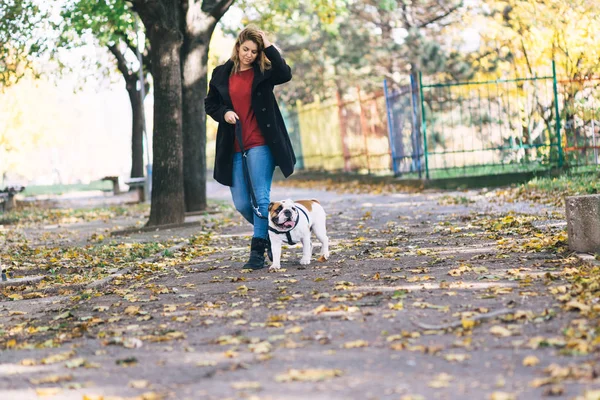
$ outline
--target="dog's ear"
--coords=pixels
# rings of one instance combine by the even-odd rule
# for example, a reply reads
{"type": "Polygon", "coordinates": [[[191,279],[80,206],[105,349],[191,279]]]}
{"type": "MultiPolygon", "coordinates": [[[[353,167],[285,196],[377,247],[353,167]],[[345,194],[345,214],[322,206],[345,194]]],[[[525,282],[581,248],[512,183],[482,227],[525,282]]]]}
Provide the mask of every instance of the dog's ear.
{"type": "Polygon", "coordinates": [[[269,213],[272,209],[273,208],[274,202],[270,202],[268,207],[268,211],[269,213]]]}

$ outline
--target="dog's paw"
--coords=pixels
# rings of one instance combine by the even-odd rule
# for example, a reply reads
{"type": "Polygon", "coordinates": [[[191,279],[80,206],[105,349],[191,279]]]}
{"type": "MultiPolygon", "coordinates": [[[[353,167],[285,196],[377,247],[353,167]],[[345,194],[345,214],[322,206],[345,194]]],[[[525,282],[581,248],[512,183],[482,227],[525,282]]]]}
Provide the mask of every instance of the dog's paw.
{"type": "Polygon", "coordinates": [[[310,263],[310,258],[303,258],[300,260],[300,264],[303,265],[309,265],[310,263]]]}
{"type": "Polygon", "coordinates": [[[281,267],[280,265],[274,265],[274,264],[269,267],[269,271],[278,271],[282,268],[281,267]]]}

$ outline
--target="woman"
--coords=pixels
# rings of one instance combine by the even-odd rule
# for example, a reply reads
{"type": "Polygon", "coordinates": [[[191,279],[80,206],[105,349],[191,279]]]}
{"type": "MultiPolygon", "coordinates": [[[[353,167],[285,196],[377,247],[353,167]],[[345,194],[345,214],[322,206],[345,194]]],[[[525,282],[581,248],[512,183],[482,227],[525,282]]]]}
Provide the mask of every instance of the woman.
{"type": "Polygon", "coordinates": [[[269,249],[267,216],[274,167],[279,166],[285,178],[293,173],[296,158],[285,125],[273,93],[273,87],[291,80],[291,70],[278,51],[267,38],[265,33],[253,26],[247,26],[238,36],[230,60],[214,69],[205,101],[205,111],[219,124],[217,133],[214,178],[220,183],[230,187],[234,205],[244,218],[254,226],[250,257],[244,268],[259,269],[264,267],[264,252],[269,249]],[[245,152],[245,157],[251,184],[245,179],[240,146],[236,137],[236,123],[241,125],[242,146],[245,152]],[[252,206],[251,189],[256,199],[256,211],[252,206]]]}

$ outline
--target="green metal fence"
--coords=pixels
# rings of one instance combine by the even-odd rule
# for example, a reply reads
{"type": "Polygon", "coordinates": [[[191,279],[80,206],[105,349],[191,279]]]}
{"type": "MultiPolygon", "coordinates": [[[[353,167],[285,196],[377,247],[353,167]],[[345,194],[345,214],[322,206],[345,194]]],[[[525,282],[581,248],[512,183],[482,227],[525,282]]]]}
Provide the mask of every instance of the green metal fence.
{"type": "Polygon", "coordinates": [[[557,99],[556,74],[552,75],[521,79],[435,84],[424,84],[421,77],[420,90],[425,166],[427,178],[452,176],[481,175],[539,170],[562,164],[562,149],[560,137],[560,119],[555,118],[557,99]]]}
{"type": "Polygon", "coordinates": [[[426,178],[435,178],[482,175],[543,170],[555,167],[595,166],[599,164],[598,153],[600,142],[598,122],[599,115],[598,104],[600,79],[586,78],[578,80],[558,80],[554,63],[551,75],[509,80],[426,84],[420,76],[420,101],[422,120],[423,161],[426,178]]]}

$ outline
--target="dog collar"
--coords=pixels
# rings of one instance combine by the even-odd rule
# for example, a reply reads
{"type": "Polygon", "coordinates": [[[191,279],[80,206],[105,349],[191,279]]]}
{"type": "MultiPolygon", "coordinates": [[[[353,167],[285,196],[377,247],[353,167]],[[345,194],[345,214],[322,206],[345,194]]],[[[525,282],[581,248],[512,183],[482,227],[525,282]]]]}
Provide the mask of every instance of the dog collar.
{"type": "MultiPolygon", "coordinates": [[[[295,245],[297,243],[292,240],[292,238],[290,232],[297,226],[300,218],[300,213],[298,213],[295,223],[294,227],[291,229],[287,231],[279,231],[269,226],[269,230],[272,232],[279,234],[284,234],[286,235],[287,243],[291,245],[295,245]]],[[[307,214],[302,208],[298,207],[297,207],[305,216],[307,220],[309,226],[310,228],[310,220],[307,214]]]]}

